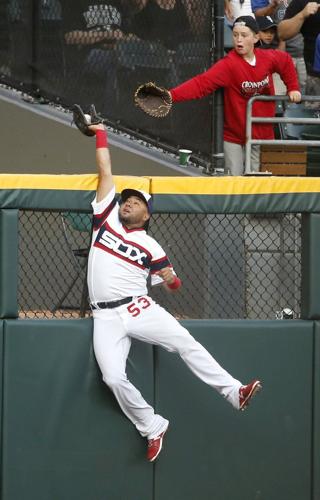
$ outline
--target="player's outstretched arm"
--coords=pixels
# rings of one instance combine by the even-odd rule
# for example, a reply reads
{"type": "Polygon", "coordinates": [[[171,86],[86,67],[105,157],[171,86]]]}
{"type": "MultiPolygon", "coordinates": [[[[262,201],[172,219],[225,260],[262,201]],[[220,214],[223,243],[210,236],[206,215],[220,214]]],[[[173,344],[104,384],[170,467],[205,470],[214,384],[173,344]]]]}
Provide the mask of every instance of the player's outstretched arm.
{"type": "Polygon", "coordinates": [[[103,124],[99,123],[99,124],[89,126],[89,129],[95,133],[96,137],[96,162],[98,170],[99,177],[96,198],[98,202],[104,199],[106,195],[110,192],[114,185],[111,166],[111,160],[109,151],[108,147],[107,132],[103,124]]]}
{"type": "Polygon", "coordinates": [[[174,292],[178,291],[182,284],[180,279],[175,275],[170,267],[166,267],[166,268],[160,270],[157,274],[164,280],[163,285],[167,291],[171,293],[174,292]]]}

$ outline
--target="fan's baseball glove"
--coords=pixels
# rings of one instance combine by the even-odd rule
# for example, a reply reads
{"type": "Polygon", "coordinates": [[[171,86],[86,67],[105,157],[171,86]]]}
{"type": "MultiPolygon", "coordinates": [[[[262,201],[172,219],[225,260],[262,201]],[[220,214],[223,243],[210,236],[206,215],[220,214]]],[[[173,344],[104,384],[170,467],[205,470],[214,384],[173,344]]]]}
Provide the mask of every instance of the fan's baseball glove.
{"type": "Polygon", "coordinates": [[[170,93],[167,89],[157,86],[154,82],[149,82],[139,86],[136,91],[134,97],[135,104],[142,110],[149,115],[153,117],[160,118],[167,116],[171,109],[172,105],[172,98],[170,93]]]}
{"type": "Polygon", "coordinates": [[[87,136],[91,136],[96,135],[94,131],[90,130],[89,126],[98,124],[104,122],[103,118],[98,115],[96,111],[95,107],[92,103],[89,110],[89,114],[85,114],[82,109],[79,105],[75,104],[72,109],[73,115],[73,121],[77,127],[83,134],[87,136]]]}

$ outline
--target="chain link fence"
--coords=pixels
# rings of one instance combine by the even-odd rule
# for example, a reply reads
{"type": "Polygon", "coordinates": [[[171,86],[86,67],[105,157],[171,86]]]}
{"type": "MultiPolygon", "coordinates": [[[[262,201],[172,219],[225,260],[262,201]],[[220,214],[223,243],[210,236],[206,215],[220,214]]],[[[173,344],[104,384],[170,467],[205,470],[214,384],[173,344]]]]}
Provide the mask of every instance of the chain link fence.
{"type": "MultiPolygon", "coordinates": [[[[164,248],[183,284],[181,291],[177,294],[170,295],[160,287],[153,288],[149,294],[178,319],[273,319],[283,317],[283,310],[291,310],[289,317],[300,318],[301,282],[301,214],[254,215],[226,214],[171,214],[155,214],[152,218],[149,232],[164,248]]],[[[19,271],[18,298],[19,318],[76,318],[90,315],[86,284],[86,265],[91,233],[91,214],[30,211],[21,211],[19,219],[19,271]]]]}
{"type": "Polygon", "coordinates": [[[69,108],[76,102],[86,108],[93,102],[100,113],[117,128],[144,136],[176,150],[188,146],[196,154],[209,155],[212,142],[212,112],[208,97],[197,103],[187,103],[182,107],[177,106],[171,116],[162,120],[153,120],[136,109],[133,98],[134,92],[138,85],[147,81],[154,81],[167,87],[172,87],[209,67],[212,61],[214,40],[212,0],[164,0],[159,4],[151,0],[144,2],[137,0],[79,0],[72,2],[65,0],[0,0],[0,81],[30,93],[35,102],[51,102],[69,108]],[[192,125],[189,119],[192,114],[192,125]]]}

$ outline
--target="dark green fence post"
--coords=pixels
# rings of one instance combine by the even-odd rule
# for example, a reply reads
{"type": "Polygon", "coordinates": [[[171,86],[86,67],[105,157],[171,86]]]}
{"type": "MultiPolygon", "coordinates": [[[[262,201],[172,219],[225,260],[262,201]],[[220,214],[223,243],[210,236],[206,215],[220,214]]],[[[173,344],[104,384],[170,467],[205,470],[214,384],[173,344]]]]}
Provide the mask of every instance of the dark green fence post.
{"type": "MultiPolygon", "coordinates": [[[[306,214],[302,215],[302,249],[301,256],[302,260],[301,301],[301,317],[305,319],[320,319],[320,265],[319,256],[320,234],[320,213],[306,214]]],[[[313,364],[314,368],[313,376],[312,417],[313,424],[312,433],[312,492],[311,496],[312,500],[318,499],[320,491],[319,458],[319,450],[320,434],[318,425],[320,408],[319,392],[320,340],[320,324],[316,321],[314,328],[315,328],[314,339],[314,360],[313,364]]]]}
{"type": "Polygon", "coordinates": [[[18,210],[14,209],[2,209],[0,212],[0,318],[16,318],[18,315],[17,292],[18,268],[18,210]]]}
{"type": "Polygon", "coordinates": [[[302,262],[301,266],[302,270],[301,289],[301,319],[320,319],[320,261],[319,257],[320,239],[320,213],[314,213],[312,214],[303,214],[302,219],[302,252],[301,256],[302,262]]]}

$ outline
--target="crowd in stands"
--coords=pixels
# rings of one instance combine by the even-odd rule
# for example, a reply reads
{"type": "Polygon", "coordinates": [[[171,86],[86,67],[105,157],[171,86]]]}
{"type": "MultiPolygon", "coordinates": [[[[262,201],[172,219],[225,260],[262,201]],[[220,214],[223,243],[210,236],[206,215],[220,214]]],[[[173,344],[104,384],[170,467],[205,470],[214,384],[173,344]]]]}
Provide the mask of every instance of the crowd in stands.
{"type": "MultiPolygon", "coordinates": [[[[266,48],[276,48],[287,51],[293,59],[297,72],[302,93],[308,95],[320,95],[320,3],[306,0],[225,0],[225,14],[226,22],[231,26],[235,19],[241,15],[250,15],[256,18],[260,29],[261,47],[266,48]]],[[[284,93],[281,83],[275,78],[276,93],[284,93]]]]}
{"type": "MultiPolygon", "coordinates": [[[[153,80],[173,90],[176,101],[199,99],[214,92],[219,88],[224,88],[224,100],[230,94],[230,102],[241,104],[242,125],[236,136],[230,133],[228,117],[224,116],[225,138],[225,158],[229,158],[229,171],[235,175],[243,173],[243,164],[239,165],[239,145],[243,148],[245,141],[245,115],[249,89],[241,91],[241,78],[246,77],[250,84],[266,86],[258,94],[286,94],[297,104],[298,86],[302,95],[320,96],[320,5],[319,1],[297,0],[224,0],[226,27],[231,39],[229,60],[222,61],[224,78],[211,66],[209,42],[212,36],[212,1],[202,0],[79,0],[71,6],[69,0],[40,0],[37,15],[31,15],[24,0],[8,0],[6,12],[9,27],[11,54],[8,66],[13,76],[20,81],[27,81],[30,72],[48,91],[56,92],[60,89],[66,100],[79,99],[90,92],[90,101],[97,103],[100,112],[115,121],[129,109],[127,118],[130,123],[130,112],[134,117],[133,88],[145,80],[153,80]],[[236,48],[235,21],[240,17],[254,19],[255,25],[245,20],[245,26],[250,32],[252,46],[247,54],[243,54],[241,47],[236,48]],[[196,85],[183,92],[175,90],[184,81],[193,78],[196,85]],[[246,61],[242,75],[234,71],[233,62],[238,67],[239,57],[234,57],[234,52],[246,61]],[[130,44],[132,52],[124,63],[120,57],[125,44],[130,44]],[[211,85],[207,85],[206,74],[199,87],[199,76],[208,72],[211,85]],[[288,56],[288,64],[278,51],[274,54],[268,49],[277,49],[288,56]],[[263,75],[258,67],[255,60],[262,60],[264,64],[263,75]],[[293,61],[294,66],[292,71],[299,83],[293,81],[292,74],[287,74],[293,61]],[[225,68],[231,60],[230,79],[225,68]],[[267,49],[269,55],[261,54],[259,49],[267,49]],[[159,70],[166,76],[158,81],[159,70]],[[36,50],[29,49],[36,40],[36,50]],[[134,70],[133,85],[129,85],[132,74],[134,70]],[[201,41],[205,50],[201,53],[201,41]],[[232,97],[234,89],[237,100],[232,97]],[[269,81],[269,72],[274,86],[269,81]]],[[[210,116],[207,112],[207,126],[198,131],[201,136],[209,125],[210,116]]],[[[319,106],[319,102],[311,102],[309,106],[319,106]]],[[[205,122],[204,111],[201,116],[202,126],[205,122]]],[[[192,130],[192,138],[198,133],[192,130]]]]}

